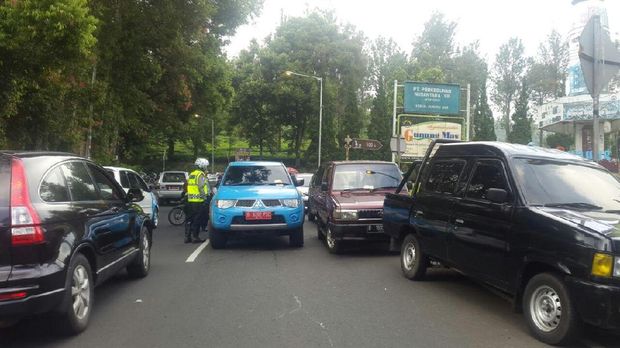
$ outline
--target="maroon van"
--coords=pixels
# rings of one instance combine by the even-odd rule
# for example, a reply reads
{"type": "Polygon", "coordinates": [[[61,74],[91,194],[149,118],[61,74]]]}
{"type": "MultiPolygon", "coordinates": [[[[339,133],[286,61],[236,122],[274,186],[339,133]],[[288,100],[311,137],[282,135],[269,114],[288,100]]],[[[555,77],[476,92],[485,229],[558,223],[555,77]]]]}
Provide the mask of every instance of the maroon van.
{"type": "Polygon", "coordinates": [[[384,198],[387,193],[393,193],[403,177],[396,163],[380,161],[342,161],[327,163],[321,166],[313,177],[309,190],[308,213],[308,219],[312,221],[317,220],[319,239],[325,239],[328,250],[333,253],[339,253],[342,249],[344,241],[355,240],[388,241],[388,236],[383,233],[383,227],[382,223],[384,198]]]}

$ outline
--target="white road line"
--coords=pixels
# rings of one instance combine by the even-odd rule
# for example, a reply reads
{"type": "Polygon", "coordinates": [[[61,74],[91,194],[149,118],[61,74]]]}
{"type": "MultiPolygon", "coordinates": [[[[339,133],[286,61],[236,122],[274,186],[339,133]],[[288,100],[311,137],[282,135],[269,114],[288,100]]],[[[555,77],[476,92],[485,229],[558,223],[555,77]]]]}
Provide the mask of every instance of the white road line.
{"type": "Polygon", "coordinates": [[[197,249],[193,251],[193,253],[187,258],[185,262],[187,263],[191,263],[195,261],[195,260],[202,251],[207,247],[209,243],[209,239],[207,239],[207,240],[197,247],[197,249]]]}

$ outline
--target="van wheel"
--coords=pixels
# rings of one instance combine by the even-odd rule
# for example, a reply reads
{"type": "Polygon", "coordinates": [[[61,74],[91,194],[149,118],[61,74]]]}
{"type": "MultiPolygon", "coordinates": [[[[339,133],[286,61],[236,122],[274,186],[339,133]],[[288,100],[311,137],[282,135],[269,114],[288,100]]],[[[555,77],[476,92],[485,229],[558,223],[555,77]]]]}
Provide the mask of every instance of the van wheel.
{"type": "Polygon", "coordinates": [[[572,343],[579,337],[581,330],[581,323],[574,308],[573,304],[563,280],[555,274],[547,273],[541,273],[530,279],[524,292],[523,302],[523,309],[529,329],[536,338],[545,343],[552,345],[564,345],[572,343]]]}
{"type": "Polygon", "coordinates": [[[211,221],[209,221],[208,226],[209,236],[210,242],[212,249],[222,249],[226,248],[227,238],[222,231],[216,230],[212,225],[211,221]]]}
{"type": "Polygon", "coordinates": [[[94,302],[94,283],[90,264],[84,255],[78,253],[72,258],[67,271],[67,276],[65,284],[65,293],[64,298],[58,309],[58,319],[55,323],[62,334],[70,335],[74,335],[79,333],[86,329],[94,302]]]}
{"type": "Polygon", "coordinates": [[[151,246],[148,229],[145,227],[143,227],[140,236],[140,248],[138,254],[132,263],[127,266],[127,271],[130,277],[135,278],[143,278],[147,276],[149,272],[150,268],[151,254],[151,246]]]}
{"type": "Polygon", "coordinates": [[[303,226],[302,226],[290,232],[289,239],[289,243],[291,247],[297,247],[295,248],[303,247],[304,243],[304,235],[303,226]]]}
{"type": "Polygon", "coordinates": [[[416,236],[412,234],[408,234],[403,241],[401,248],[401,269],[405,277],[411,280],[420,280],[424,278],[429,262],[428,258],[421,250],[416,236]]]}
{"type": "Polygon", "coordinates": [[[325,239],[327,248],[329,252],[333,254],[337,254],[341,253],[343,248],[342,246],[343,242],[334,238],[331,228],[327,224],[326,229],[326,234],[325,239]]]}

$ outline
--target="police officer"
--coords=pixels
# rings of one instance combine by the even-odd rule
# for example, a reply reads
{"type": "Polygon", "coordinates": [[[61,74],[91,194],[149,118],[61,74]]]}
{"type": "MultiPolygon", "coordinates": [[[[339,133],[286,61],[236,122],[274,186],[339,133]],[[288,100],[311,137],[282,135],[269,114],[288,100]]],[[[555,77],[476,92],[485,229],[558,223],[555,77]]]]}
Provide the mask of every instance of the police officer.
{"type": "Polygon", "coordinates": [[[199,234],[201,226],[205,225],[208,219],[209,189],[208,182],[205,173],[209,165],[209,161],[204,158],[197,158],[194,164],[195,168],[190,174],[187,183],[187,212],[188,220],[190,224],[189,229],[185,228],[185,243],[200,243],[205,240],[199,238],[199,234]]]}

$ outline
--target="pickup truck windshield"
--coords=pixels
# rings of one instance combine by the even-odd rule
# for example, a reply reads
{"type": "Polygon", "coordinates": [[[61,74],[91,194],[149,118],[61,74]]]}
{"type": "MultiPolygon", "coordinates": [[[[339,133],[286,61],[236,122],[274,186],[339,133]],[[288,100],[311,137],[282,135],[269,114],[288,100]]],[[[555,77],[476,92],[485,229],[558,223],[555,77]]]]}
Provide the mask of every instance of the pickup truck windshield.
{"type": "Polygon", "coordinates": [[[515,171],[516,177],[522,188],[527,203],[531,205],[539,205],[582,210],[591,210],[614,211],[620,210],[620,182],[609,173],[603,170],[581,165],[555,161],[535,159],[516,159],[515,164],[515,171]]]}
{"type": "Polygon", "coordinates": [[[280,165],[273,165],[271,166],[231,166],[227,171],[223,180],[224,186],[247,185],[265,185],[290,184],[289,177],[284,167],[280,165]]]}
{"type": "Polygon", "coordinates": [[[345,165],[338,165],[335,170],[333,182],[333,190],[346,190],[365,189],[369,190],[381,188],[394,188],[398,186],[402,177],[400,172],[397,166],[393,164],[347,164],[345,165]]]}

